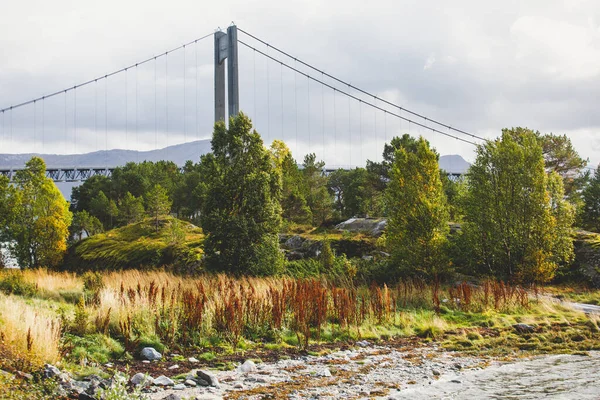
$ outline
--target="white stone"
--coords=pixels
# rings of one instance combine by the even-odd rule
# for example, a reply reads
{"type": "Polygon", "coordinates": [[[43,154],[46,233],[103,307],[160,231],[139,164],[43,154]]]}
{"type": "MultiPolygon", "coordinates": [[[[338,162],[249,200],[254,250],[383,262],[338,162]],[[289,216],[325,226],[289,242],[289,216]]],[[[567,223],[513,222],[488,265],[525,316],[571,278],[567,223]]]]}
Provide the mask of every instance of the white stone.
{"type": "Polygon", "coordinates": [[[174,381],[167,377],[163,375],[162,375],[157,378],[154,379],[154,385],[161,386],[172,386],[174,385],[174,381]]]}
{"type": "Polygon", "coordinates": [[[257,370],[256,364],[251,360],[247,360],[239,367],[239,371],[243,373],[247,373],[256,372],[257,370]]]}

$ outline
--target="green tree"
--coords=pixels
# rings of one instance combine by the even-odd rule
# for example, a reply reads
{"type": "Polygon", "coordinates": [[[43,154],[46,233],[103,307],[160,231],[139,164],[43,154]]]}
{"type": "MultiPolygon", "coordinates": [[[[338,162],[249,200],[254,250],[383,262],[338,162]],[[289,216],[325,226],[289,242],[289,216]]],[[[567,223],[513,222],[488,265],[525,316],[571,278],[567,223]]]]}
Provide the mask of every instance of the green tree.
{"type": "Polygon", "coordinates": [[[121,224],[125,225],[138,222],[143,220],[145,212],[143,197],[137,197],[133,196],[130,192],[127,192],[121,201],[120,199],[118,213],[119,219],[121,224]]]}
{"type": "MultiPolygon", "coordinates": [[[[73,187],[71,197],[71,207],[72,211],[81,211],[85,210],[92,213],[91,205],[92,201],[98,196],[100,191],[104,193],[111,193],[112,189],[112,180],[108,177],[98,175],[89,178],[84,182],[81,185],[73,187]]],[[[97,214],[96,216],[101,219],[97,214]]]]}
{"type": "Polygon", "coordinates": [[[578,182],[577,178],[581,173],[582,169],[587,165],[587,160],[581,158],[575,149],[570,139],[565,135],[560,135],[548,134],[542,135],[538,132],[535,132],[541,145],[547,171],[551,172],[555,172],[559,174],[563,180],[565,195],[570,196],[578,187],[578,182]]]}
{"type": "Polygon", "coordinates": [[[282,141],[276,140],[272,144],[270,150],[273,161],[276,168],[282,177],[282,195],[281,199],[282,213],[284,219],[301,224],[312,222],[312,213],[309,207],[305,196],[303,175],[292,155],[288,147],[282,141]]]}
{"type": "Polygon", "coordinates": [[[45,162],[40,158],[34,157],[26,163],[25,169],[17,172],[14,179],[14,185],[10,187],[7,199],[9,210],[12,216],[6,229],[7,235],[12,242],[11,251],[22,268],[27,268],[44,266],[53,267],[60,263],[65,253],[72,217],[68,204],[52,180],[45,176],[45,162]]]}
{"type": "Polygon", "coordinates": [[[339,169],[331,173],[328,178],[328,187],[330,192],[334,197],[334,206],[335,210],[341,218],[360,217],[367,216],[372,208],[370,202],[374,196],[369,190],[368,179],[368,172],[363,168],[356,168],[351,170],[347,170],[339,169]]]}
{"type": "Polygon", "coordinates": [[[392,255],[393,262],[403,274],[427,276],[436,279],[448,269],[449,265],[445,253],[448,229],[448,215],[446,199],[441,182],[437,154],[421,136],[418,140],[406,140],[406,145],[400,144],[395,152],[390,172],[390,181],[386,192],[389,214],[386,236],[386,244],[392,255]]]}
{"type": "Polygon", "coordinates": [[[313,224],[319,226],[323,224],[331,215],[332,211],[332,198],[327,188],[327,183],[328,179],[324,172],[325,163],[322,161],[317,162],[315,153],[305,155],[302,172],[304,177],[305,189],[305,198],[313,216],[313,224]]]}
{"type": "Polygon", "coordinates": [[[584,226],[597,232],[600,232],[600,164],[599,164],[592,177],[590,177],[588,184],[583,190],[582,195],[584,205],[582,209],[582,219],[584,226]]]}
{"type": "Polygon", "coordinates": [[[84,233],[86,237],[89,237],[102,232],[103,230],[103,226],[99,219],[84,210],[83,211],[79,211],[73,214],[73,217],[71,227],[70,226],[71,237],[81,239],[82,233],[84,233]]]}
{"type": "Polygon", "coordinates": [[[207,236],[205,240],[206,266],[209,270],[252,275],[268,275],[280,272],[283,266],[283,257],[279,250],[278,235],[281,223],[281,176],[274,164],[271,155],[264,146],[259,134],[252,127],[250,119],[242,113],[234,118],[230,118],[228,130],[223,121],[215,124],[212,142],[212,152],[201,157],[201,162],[206,170],[202,218],[202,227],[207,236]]]}
{"type": "MultiPolygon", "coordinates": [[[[383,195],[390,179],[390,173],[395,157],[396,151],[401,148],[407,149],[408,151],[415,152],[417,146],[418,140],[408,134],[405,134],[400,137],[393,137],[390,142],[384,145],[381,162],[374,162],[367,159],[366,168],[367,172],[365,188],[366,195],[365,200],[368,206],[368,212],[373,215],[385,216],[388,212],[383,195]]],[[[435,154],[437,159],[439,159],[439,155],[434,148],[432,150],[435,154]]]]}
{"type": "Polygon", "coordinates": [[[183,174],[179,183],[175,188],[173,198],[174,207],[179,218],[185,218],[195,222],[199,223],[199,217],[202,206],[202,201],[201,192],[203,175],[202,174],[202,169],[199,163],[194,163],[188,160],[183,167],[183,174]]]}
{"type": "Polygon", "coordinates": [[[155,184],[153,188],[148,192],[146,200],[147,204],[147,212],[150,217],[154,220],[155,224],[155,228],[158,233],[159,230],[159,223],[160,219],[168,215],[171,209],[171,202],[169,198],[168,194],[165,188],[158,184],[155,184]]]}
{"type": "Polygon", "coordinates": [[[570,261],[574,255],[570,233],[573,220],[573,207],[564,200],[562,181],[554,171],[550,175],[546,174],[542,148],[534,131],[519,129],[503,130],[501,139],[478,146],[477,159],[468,172],[469,190],[465,200],[465,223],[463,227],[476,271],[511,280],[544,282],[552,278],[559,263],[570,261]]]}
{"type": "Polygon", "coordinates": [[[113,228],[116,224],[118,215],[118,208],[115,201],[107,197],[104,191],[100,190],[96,196],[92,198],[89,204],[89,213],[99,219],[102,223],[105,229],[109,229],[113,228]]]}
{"type": "Polygon", "coordinates": [[[460,222],[464,213],[463,206],[463,201],[467,191],[466,179],[463,177],[456,179],[451,179],[445,171],[441,170],[440,173],[444,192],[446,196],[447,200],[450,221],[456,222],[460,222]]]}

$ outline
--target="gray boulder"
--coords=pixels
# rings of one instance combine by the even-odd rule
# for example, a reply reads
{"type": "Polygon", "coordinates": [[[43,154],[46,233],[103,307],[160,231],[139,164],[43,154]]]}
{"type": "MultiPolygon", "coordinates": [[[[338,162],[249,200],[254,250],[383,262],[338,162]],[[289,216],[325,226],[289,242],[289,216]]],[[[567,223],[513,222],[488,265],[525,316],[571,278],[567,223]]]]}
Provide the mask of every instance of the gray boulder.
{"type": "Polygon", "coordinates": [[[53,378],[59,376],[61,373],[61,371],[56,367],[50,364],[46,364],[44,368],[44,377],[47,378],[53,378]]]}
{"type": "Polygon", "coordinates": [[[285,247],[292,250],[299,249],[303,246],[304,240],[303,238],[298,235],[294,235],[285,241],[285,247]]]}
{"type": "Polygon", "coordinates": [[[213,375],[209,373],[200,370],[197,371],[197,376],[199,379],[199,383],[201,384],[200,380],[202,380],[206,382],[211,386],[215,387],[216,388],[220,388],[220,385],[218,379],[213,375]]]}
{"type": "Polygon", "coordinates": [[[140,353],[140,357],[145,360],[151,361],[160,360],[162,357],[161,353],[160,353],[153,348],[151,347],[146,347],[142,349],[140,353]]]}
{"type": "Polygon", "coordinates": [[[143,384],[145,385],[149,385],[153,384],[153,380],[154,381],[152,377],[146,374],[142,373],[136,373],[130,380],[130,382],[134,385],[139,385],[143,384]]]}

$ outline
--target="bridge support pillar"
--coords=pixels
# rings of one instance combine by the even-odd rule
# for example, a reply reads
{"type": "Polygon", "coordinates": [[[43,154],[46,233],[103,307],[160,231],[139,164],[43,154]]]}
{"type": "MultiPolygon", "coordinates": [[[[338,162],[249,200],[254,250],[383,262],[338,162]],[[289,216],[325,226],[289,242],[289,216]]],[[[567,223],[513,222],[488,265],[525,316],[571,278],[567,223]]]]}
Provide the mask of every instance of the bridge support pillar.
{"type": "Polygon", "coordinates": [[[232,117],[239,113],[239,84],[238,61],[237,26],[233,25],[227,28],[227,33],[219,31],[214,33],[214,61],[215,73],[214,77],[215,91],[215,122],[222,121],[226,121],[225,102],[226,90],[225,86],[227,86],[228,117],[232,117]],[[227,59],[227,82],[225,78],[225,59],[227,59]]]}
{"type": "Polygon", "coordinates": [[[228,105],[229,117],[236,116],[239,112],[239,88],[238,65],[238,58],[237,27],[233,25],[227,28],[228,50],[228,56],[227,60],[228,64],[227,78],[228,82],[228,105]]]}
{"type": "Polygon", "coordinates": [[[227,35],[223,32],[219,31],[214,33],[214,89],[215,123],[219,121],[225,121],[225,66],[224,61],[227,55],[227,35]]]}

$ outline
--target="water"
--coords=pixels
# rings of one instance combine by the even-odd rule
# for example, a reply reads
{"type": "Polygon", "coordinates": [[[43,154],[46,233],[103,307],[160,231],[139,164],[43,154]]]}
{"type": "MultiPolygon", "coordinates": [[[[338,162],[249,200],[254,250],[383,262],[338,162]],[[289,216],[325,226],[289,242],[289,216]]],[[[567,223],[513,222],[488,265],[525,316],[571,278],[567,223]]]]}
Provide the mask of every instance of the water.
{"type": "Polygon", "coordinates": [[[427,386],[408,389],[389,397],[395,399],[507,399],[600,399],[600,352],[593,352],[588,356],[558,355],[546,356],[528,361],[519,362],[490,367],[479,371],[467,371],[455,376],[446,377],[427,386]]]}
{"type": "Polygon", "coordinates": [[[0,256],[3,258],[5,265],[6,268],[19,268],[17,261],[17,260],[12,257],[6,248],[7,244],[9,243],[0,243],[0,256]]]}

